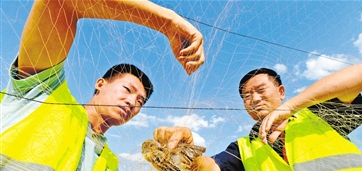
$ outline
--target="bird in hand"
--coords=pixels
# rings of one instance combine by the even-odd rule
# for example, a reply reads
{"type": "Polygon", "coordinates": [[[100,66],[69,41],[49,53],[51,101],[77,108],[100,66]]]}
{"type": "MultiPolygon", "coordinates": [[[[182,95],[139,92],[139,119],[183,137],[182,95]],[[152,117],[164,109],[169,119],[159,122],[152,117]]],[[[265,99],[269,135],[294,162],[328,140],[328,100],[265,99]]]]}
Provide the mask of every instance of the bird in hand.
{"type": "Polygon", "coordinates": [[[186,144],[179,144],[173,149],[168,148],[166,145],[162,146],[156,141],[151,139],[148,139],[142,143],[142,154],[145,159],[149,162],[159,171],[189,171],[191,168],[194,160],[198,157],[202,155],[206,150],[206,148],[201,146],[186,144]]]}

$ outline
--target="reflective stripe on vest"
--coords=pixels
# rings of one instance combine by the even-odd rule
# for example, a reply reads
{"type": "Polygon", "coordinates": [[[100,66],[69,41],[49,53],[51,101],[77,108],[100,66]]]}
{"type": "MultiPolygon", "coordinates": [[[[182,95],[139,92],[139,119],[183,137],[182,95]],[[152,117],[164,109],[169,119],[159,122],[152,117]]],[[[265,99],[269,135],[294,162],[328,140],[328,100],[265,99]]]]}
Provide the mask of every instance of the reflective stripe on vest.
{"type": "MultiPolygon", "coordinates": [[[[3,171],[25,170],[34,171],[54,171],[54,169],[48,166],[38,164],[34,163],[28,163],[15,160],[9,157],[2,154],[0,154],[0,170],[3,171]]],[[[118,167],[118,159],[110,150],[108,146],[108,144],[106,144],[104,148],[93,169],[93,171],[105,170],[110,171],[116,171],[118,167]]]]}
{"type": "MultiPolygon", "coordinates": [[[[55,103],[77,104],[70,92],[65,81],[50,94],[43,104],[42,104],[28,116],[8,129],[3,132],[0,136],[1,157],[0,170],[13,170],[18,167],[21,170],[74,170],[78,167],[81,156],[88,123],[87,113],[81,105],[56,105],[55,103]]],[[[109,169],[110,170],[117,170],[118,161],[114,154],[109,149],[107,145],[101,153],[102,158],[108,159],[105,164],[103,162],[103,167],[95,166],[101,170],[109,169]]],[[[0,95],[0,103],[4,95],[0,95]]]]}
{"type": "Polygon", "coordinates": [[[34,163],[29,163],[18,161],[15,160],[9,157],[2,154],[0,154],[0,170],[3,171],[25,170],[34,171],[54,171],[54,169],[48,166],[38,164],[34,163]]]}
{"type": "Polygon", "coordinates": [[[343,155],[340,155],[332,156],[316,159],[314,160],[301,163],[294,164],[294,168],[296,171],[300,171],[309,170],[309,171],[314,170],[322,171],[339,170],[346,169],[355,168],[359,170],[362,170],[362,155],[358,154],[347,154],[343,155]]]}
{"type": "Polygon", "coordinates": [[[303,170],[316,170],[320,171],[345,169],[350,170],[362,170],[362,155],[358,148],[352,143],[341,136],[329,125],[323,120],[307,109],[305,109],[295,114],[295,117],[291,117],[285,131],[285,147],[289,163],[289,165],[268,145],[263,145],[259,137],[250,142],[249,137],[243,137],[238,140],[239,149],[242,161],[246,170],[249,168],[252,170],[267,170],[271,168],[281,170],[280,167],[286,170],[285,166],[289,166],[288,170],[294,170],[298,171],[303,170]]]}

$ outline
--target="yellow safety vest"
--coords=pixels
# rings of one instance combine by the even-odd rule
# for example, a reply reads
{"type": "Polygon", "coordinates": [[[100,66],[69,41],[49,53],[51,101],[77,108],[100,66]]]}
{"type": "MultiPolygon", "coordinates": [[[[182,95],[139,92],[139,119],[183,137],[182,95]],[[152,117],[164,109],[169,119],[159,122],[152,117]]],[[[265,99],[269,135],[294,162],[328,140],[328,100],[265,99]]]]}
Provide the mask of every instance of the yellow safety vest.
{"type": "MultiPolygon", "coordinates": [[[[41,105],[28,116],[5,131],[0,136],[0,144],[1,150],[0,163],[0,169],[19,170],[48,170],[75,171],[78,165],[82,154],[83,144],[85,140],[86,132],[88,124],[88,119],[87,114],[83,107],[79,105],[66,105],[63,103],[72,104],[77,104],[70,93],[65,80],[41,105]]],[[[105,146],[98,160],[97,160],[93,170],[116,170],[118,166],[118,159],[110,150],[106,144],[105,146]]],[[[0,102],[4,96],[0,95],[0,102]]]]}
{"type": "Polygon", "coordinates": [[[291,118],[285,130],[285,148],[289,163],[285,162],[272,148],[270,145],[263,145],[259,137],[251,141],[250,141],[249,137],[243,137],[238,139],[238,143],[240,156],[246,171],[256,170],[269,171],[312,171],[316,170],[320,171],[343,170],[347,170],[351,171],[362,170],[362,155],[358,148],[352,143],[344,138],[338,133],[328,124],[323,120],[307,109],[304,109],[291,118]]]}

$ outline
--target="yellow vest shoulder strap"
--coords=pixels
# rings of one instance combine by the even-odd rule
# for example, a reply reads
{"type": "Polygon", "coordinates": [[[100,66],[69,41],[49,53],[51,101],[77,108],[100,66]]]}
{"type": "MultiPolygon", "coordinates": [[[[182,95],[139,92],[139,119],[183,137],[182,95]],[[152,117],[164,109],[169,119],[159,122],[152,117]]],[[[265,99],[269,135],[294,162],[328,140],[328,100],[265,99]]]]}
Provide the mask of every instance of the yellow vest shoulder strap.
{"type": "Polygon", "coordinates": [[[1,103],[6,91],[5,88],[0,94],[0,103],[1,103]]]}
{"type": "Polygon", "coordinates": [[[118,160],[117,156],[113,153],[111,151],[108,146],[108,144],[106,144],[93,169],[93,171],[103,170],[112,171],[116,171],[118,167],[118,160]]]}

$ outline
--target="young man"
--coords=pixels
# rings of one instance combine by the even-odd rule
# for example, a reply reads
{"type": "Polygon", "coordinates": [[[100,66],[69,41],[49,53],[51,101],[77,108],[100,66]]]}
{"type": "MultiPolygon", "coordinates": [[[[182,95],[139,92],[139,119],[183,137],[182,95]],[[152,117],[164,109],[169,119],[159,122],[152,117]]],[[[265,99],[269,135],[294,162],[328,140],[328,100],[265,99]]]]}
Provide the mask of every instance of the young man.
{"type": "Polygon", "coordinates": [[[152,84],[145,74],[135,66],[127,64],[120,64],[113,67],[101,78],[95,82],[95,93],[91,100],[84,108],[76,102],[70,93],[64,77],[63,65],[75,37],[77,21],[82,18],[100,18],[134,22],[151,28],[161,32],[169,39],[173,53],[189,75],[196,70],[204,63],[203,40],[201,33],[187,21],[172,11],[148,1],[102,1],[84,0],[80,1],[62,0],[39,0],[34,2],[22,34],[18,56],[10,68],[11,79],[5,90],[0,94],[1,108],[1,130],[0,134],[1,158],[0,170],[116,170],[118,165],[117,157],[109,150],[104,133],[112,126],[124,124],[137,114],[150,96],[153,90],[152,84]]]}
{"type": "MultiPolygon", "coordinates": [[[[249,136],[239,138],[236,142],[231,143],[226,150],[212,157],[203,156],[194,164],[201,170],[224,170],[228,171],[255,170],[339,170],[347,169],[359,171],[362,167],[362,155],[358,148],[348,140],[348,134],[362,124],[362,98],[360,94],[362,90],[362,64],[357,64],[336,72],[318,81],[298,95],[283,103],[285,89],[278,74],[271,69],[263,68],[251,71],[241,79],[239,91],[249,115],[257,122],[250,132],[249,136]],[[265,138],[269,137],[269,145],[265,138]]],[[[188,143],[193,143],[191,132],[187,127],[160,127],[154,131],[154,138],[161,143],[166,143],[171,148],[181,141],[188,143]]]]}

